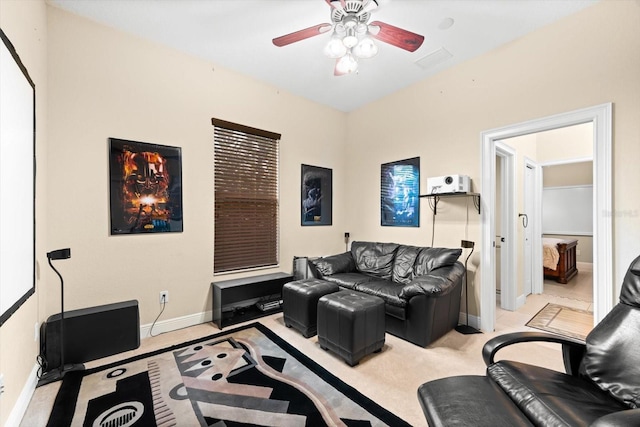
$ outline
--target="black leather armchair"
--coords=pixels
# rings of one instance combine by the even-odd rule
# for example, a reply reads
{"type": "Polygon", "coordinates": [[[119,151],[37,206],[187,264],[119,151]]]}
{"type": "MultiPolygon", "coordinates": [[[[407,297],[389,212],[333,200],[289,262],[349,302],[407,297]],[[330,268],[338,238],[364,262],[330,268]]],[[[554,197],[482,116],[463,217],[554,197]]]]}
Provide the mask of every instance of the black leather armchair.
{"type": "Polygon", "coordinates": [[[507,426],[524,425],[547,426],[588,426],[601,427],[640,426],[640,256],[632,262],[624,279],[619,302],[587,337],[585,343],[542,332],[527,332],[506,334],[490,340],[483,347],[483,357],[487,367],[487,376],[465,376],[445,378],[422,384],[418,390],[418,397],[430,426],[507,426]],[[495,360],[496,353],[505,346],[532,341],[561,343],[565,373],[514,361],[495,360]]]}

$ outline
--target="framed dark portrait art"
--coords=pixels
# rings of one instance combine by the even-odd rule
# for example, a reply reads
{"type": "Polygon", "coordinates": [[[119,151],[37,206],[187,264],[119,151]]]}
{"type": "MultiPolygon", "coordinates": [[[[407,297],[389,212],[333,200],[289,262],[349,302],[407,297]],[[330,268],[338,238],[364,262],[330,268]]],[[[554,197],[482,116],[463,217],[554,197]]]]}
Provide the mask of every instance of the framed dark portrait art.
{"type": "Polygon", "coordinates": [[[381,226],[390,226],[419,227],[419,220],[420,214],[419,210],[420,178],[420,158],[416,157],[408,159],[384,164],[381,165],[381,226]]]}
{"type": "Polygon", "coordinates": [[[301,170],[301,225],[305,226],[318,225],[332,225],[332,169],[307,165],[303,164],[301,170]]]}
{"type": "Polygon", "coordinates": [[[110,193],[111,235],[175,232],[183,232],[181,153],[181,148],[141,142],[109,138],[110,193]]]}

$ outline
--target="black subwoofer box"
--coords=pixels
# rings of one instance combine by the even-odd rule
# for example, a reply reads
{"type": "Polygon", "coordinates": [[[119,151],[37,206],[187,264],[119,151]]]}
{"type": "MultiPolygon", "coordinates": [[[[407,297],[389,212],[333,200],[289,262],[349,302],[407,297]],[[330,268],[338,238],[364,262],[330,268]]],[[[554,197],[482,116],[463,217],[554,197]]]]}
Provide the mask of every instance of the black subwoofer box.
{"type": "MultiPolygon", "coordinates": [[[[64,356],[65,364],[78,364],[138,348],[140,344],[140,333],[138,303],[136,300],[122,302],[64,312],[64,356]]],[[[60,367],[60,334],[61,314],[54,314],[42,325],[41,334],[41,354],[45,364],[45,371],[60,367]]]]}

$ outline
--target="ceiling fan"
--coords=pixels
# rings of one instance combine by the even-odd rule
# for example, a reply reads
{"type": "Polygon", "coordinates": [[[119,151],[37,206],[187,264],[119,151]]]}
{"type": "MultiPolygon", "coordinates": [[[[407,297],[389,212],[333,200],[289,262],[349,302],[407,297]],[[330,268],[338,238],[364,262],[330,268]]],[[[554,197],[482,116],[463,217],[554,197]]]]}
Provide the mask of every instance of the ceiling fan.
{"type": "Polygon", "coordinates": [[[332,32],[331,39],[324,49],[325,55],[336,60],[334,75],[339,76],[356,72],[358,65],[357,58],[371,58],[377,54],[378,48],[372,38],[376,39],[413,53],[424,41],[424,36],[378,21],[369,22],[370,13],[378,7],[377,0],[324,0],[331,8],[331,23],[320,24],[272,39],[274,46],[282,47],[318,35],[332,32]]]}

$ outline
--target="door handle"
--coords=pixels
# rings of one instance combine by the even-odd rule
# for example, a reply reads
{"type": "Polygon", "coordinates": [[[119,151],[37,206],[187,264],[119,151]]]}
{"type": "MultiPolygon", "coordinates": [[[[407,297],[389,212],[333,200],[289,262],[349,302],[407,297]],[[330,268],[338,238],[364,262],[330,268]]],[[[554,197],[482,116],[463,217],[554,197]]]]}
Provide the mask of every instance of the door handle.
{"type": "Polygon", "coordinates": [[[517,215],[519,218],[522,217],[522,224],[524,228],[527,228],[528,224],[528,215],[526,214],[521,213],[517,215]]]}

